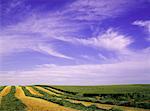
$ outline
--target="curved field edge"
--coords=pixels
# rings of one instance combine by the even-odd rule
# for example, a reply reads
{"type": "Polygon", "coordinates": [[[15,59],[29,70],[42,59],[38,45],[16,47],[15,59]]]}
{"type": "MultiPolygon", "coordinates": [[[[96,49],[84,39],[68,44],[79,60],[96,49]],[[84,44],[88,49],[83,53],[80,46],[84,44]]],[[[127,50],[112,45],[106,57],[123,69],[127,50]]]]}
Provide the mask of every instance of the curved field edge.
{"type": "MultiPolygon", "coordinates": [[[[65,99],[73,103],[80,103],[86,106],[95,105],[100,108],[109,110],[115,107],[116,108],[121,109],[127,111],[148,111],[148,109],[145,109],[132,107],[120,106],[107,104],[103,104],[91,102],[82,101],[71,99],[65,99]]],[[[50,91],[54,91],[52,92],[57,93],[59,92],[56,92],[53,90],[52,89],[52,88],[42,87],[50,91]]],[[[59,94],[62,94],[63,98],[65,98],[61,92],[60,91],[59,94]]],[[[40,87],[39,85],[38,87],[40,87]]]]}
{"type": "Polygon", "coordinates": [[[54,92],[48,90],[39,86],[35,86],[35,88],[39,88],[38,89],[43,91],[51,95],[58,96],[59,96],[61,95],[54,92]]]}
{"type": "MultiPolygon", "coordinates": [[[[15,96],[21,100],[27,107],[27,111],[78,111],[73,109],[69,108],[66,108],[57,104],[51,102],[38,98],[27,96],[25,94],[21,87],[17,87],[17,88],[15,96]]],[[[32,95],[30,92],[29,93],[32,95]]]]}
{"type": "Polygon", "coordinates": [[[28,89],[30,93],[34,95],[43,96],[43,95],[38,92],[31,87],[27,86],[26,89],[27,87],[27,91],[28,89]]]}
{"type": "Polygon", "coordinates": [[[107,104],[103,104],[97,103],[87,102],[75,100],[67,99],[69,101],[73,103],[81,103],[86,106],[94,105],[100,108],[110,110],[114,108],[115,108],[125,111],[149,111],[149,109],[145,109],[132,107],[120,106],[107,104]]]}
{"type": "Polygon", "coordinates": [[[51,95],[35,87],[33,87],[35,90],[44,95],[44,96],[41,97],[33,95],[24,87],[22,87],[24,91],[26,96],[35,97],[36,98],[40,98],[48,101],[51,102],[58,104],[62,106],[71,108],[82,111],[107,111],[105,109],[101,109],[95,106],[96,105],[89,106],[87,107],[80,103],[72,103],[62,98],[59,98],[53,95],[51,95]]]}
{"type": "Polygon", "coordinates": [[[2,97],[0,108],[0,111],[25,111],[26,107],[26,105],[22,103],[22,101],[15,97],[16,87],[14,86],[12,86],[10,92],[6,95],[2,97]]]}
{"type": "MultiPolygon", "coordinates": [[[[150,104],[149,102],[150,98],[150,94],[133,93],[129,94],[128,93],[122,94],[107,94],[99,95],[95,97],[92,97],[93,95],[91,97],[86,95],[86,96],[83,94],[74,94],[74,96],[71,92],[67,92],[67,94],[65,90],[64,92],[64,95],[61,95],[66,99],[70,99],[79,101],[90,102],[102,104],[107,104],[117,106],[123,106],[131,108],[133,107],[144,109],[142,108],[148,109],[150,108],[150,104]],[[140,99],[140,101],[138,103],[137,99],[140,99]],[[145,99],[144,100],[144,102],[141,101],[141,99],[145,99]],[[120,99],[124,99],[125,100],[120,100],[120,99]],[[134,102],[133,100],[134,97],[134,102]]],[[[44,85],[43,87],[42,85],[39,87],[42,87],[50,91],[52,91],[48,89],[50,88],[48,87],[56,89],[58,88],[51,87],[53,86],[48,86],[44,85]]],[[[62,90],[62,89],[57,89],[62,92],[64,91],[62,90]]],[[[67,86],[65,87],[69,87],[71,86],[67,86]]],[[[85,88],[81,89],[84,90],[84,89],[85,88]]],[[[81,87],[83,86],[78,86],[81,87]]]]}

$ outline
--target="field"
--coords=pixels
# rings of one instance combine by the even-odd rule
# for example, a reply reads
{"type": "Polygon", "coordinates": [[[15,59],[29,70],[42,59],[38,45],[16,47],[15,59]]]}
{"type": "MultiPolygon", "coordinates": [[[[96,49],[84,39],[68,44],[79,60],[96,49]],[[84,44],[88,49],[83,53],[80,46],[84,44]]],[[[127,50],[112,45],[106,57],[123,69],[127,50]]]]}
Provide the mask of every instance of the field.
{"type": "Polygon", "coordinates": [[[150,111],[150,87],[149,83],[144,85],[123,85],[101,86],[55,86],[43,85],[23,86],[0,86],[0,111],[150,111]]]}
{"type": "Polygon", "coordinates": [[[108,85],[100,86],[53,86],[53,87],[64,90],[74,92],[93,94],[93,93],[96,94],[113,94],[118,93],[116,94],[121,93],[119,94],[124,93],[134,93],[138,92],[143,93],[150,93],[150,85],[148,84],[141,84],[137,85],[110,85],[106,86],[108,85]]]}

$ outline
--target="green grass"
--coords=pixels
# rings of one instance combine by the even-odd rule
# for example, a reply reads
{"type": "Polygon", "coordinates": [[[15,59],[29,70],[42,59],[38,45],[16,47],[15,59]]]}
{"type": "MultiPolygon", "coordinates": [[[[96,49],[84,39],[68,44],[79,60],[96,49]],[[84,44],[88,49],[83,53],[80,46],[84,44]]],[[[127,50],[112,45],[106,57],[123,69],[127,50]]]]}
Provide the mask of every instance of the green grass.
{"type": "Polygon", "coordinates": [[[150,94],[150,84],[140,84],[138,85],[112,85],[96,86],[54,86],[52,87],[57,88],[63,90],[72,92],[76,92],[84,94],[117,94],[132,93],[138,93],[136,92],[141,93],[150,94]]]}
{"type": "MultiPolygon", "coordinates": [[[[69,92],[69,94],[64,91],[65,93],[62,95],[61,96],[65,99],[71,99],[80,101],[84,101],[96,103],[110,104],[114,105],[134,107],[149,109],[150,107],[150,103],[148,102],[150,99],[150,94],[146,92],[144,92],[145,90],[144,88],[143,92],[145,93],[139,93],[139,89],[138,92],[136,89],[136,91],[132,89],[132,92],[128,92],[120,93],[116,92],[110,93],[107,92],[105,95],[105,93],[99,94],[101,95],[97,94],[95,95],[92,89],[92,94],[84,94],[84,93],[82,94],[81,92],[76,94],[70,94],[69,92]],[[99,98],[99,99],[97,98],[98,96],[99,98]]],[[[42,86],[42,85],[40,86],[48,90],[49,90],[48,87],[54,88],[55,87],[47,86],[42,86]]],[[[83,91],[85,87],[86,88],[89,86],[83,87],[85,86],[77,86],[78,87],[82,87],[82,89],[83,91]]],[[[58,89],[58,90],[63,92],[63,90],[58,89]]],[[[76,86],[72,86],[75,87],[76,87],[76,86]]],[[[108,87],[111,88],[113,87],[108,87]]],[[[69,91],[71,91],[70,89],[69,91]]],[[[58,98],[60,98],[59,96],[58,98]]],[[[134,86],[135,88],[135,85],[134,86]]],[[[93,86],[92,87],[93,89],[93,86]]]]}
{"type": "Polygon", "coordinates": [[[7,86],[0,86],[0,93],[5,87],[7,86]]]}
{"type": "Polygon", "coordinates": [[[94,105],[88,106],[84,106],[83,104],[79,103],[72,103],[68,101],[63,98],[59,97],[61,98],[59,98],[56,96],[49,95],[49,94],[33,86],[31,87],[43,95],[45,96],[40,97],[42,96],[33,95],[26,89],[27,88],[22,86],[23,91],[24,91],[26,96],[34,97],[37,98],[44,99],[44,100],[52,102],[60,105],[65,107],[69,107],[75,109],[83,111],[109,111],[107,110],[98,108],[98,107],[94,105]]]}
{"type": "Polygon", "coordinates": [[[0,107],[0,111],[25,111],[26,106],[22,103],[22,101],[16,98],[15,95],[16,89],[14,85],[13,87],[12,85],[11,90],[7,95],[2,98],[0,107]]]}

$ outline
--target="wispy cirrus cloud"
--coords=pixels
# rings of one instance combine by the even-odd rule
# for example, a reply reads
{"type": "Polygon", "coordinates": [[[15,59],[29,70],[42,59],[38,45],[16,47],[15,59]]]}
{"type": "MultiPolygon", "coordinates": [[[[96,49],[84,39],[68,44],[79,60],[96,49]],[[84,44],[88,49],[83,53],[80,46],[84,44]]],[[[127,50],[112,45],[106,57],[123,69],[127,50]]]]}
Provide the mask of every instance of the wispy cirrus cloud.
{"type": "Polygon", "coordinates": [[[45,42],[47,42],[47,40],[34,38],[30,39],[30,36],[16,35],[6,35],[8,36],[4,35],[5,36],[1,35],[5,38],[1,39],[0,38],[0,43],[1,47],[0,48],[0,52],[1,56],[10,55],[14,53],[22,52],[27,51],[36,51],[41,53],[46,54],[57,57],[67,59],[73,59],[73,58],[60,53],[54,49],[54,46],[49,45],[45,42]],[[21,36],[23,37],[20,37],[21,36]]]}
{"type": "Polygon", "coordinates": [[[130,38],[132,37],[129,37],[123,34],[121,34],[117,31],[114,31],[114,30],[110,28],[111,29],[109,29],[105,32],[104,33],[97,36],[98,37],[93,37],[85,39],[80,38],[64,39],[67,41],[77,44],[81,44],[93,47],[99,48],[103,48],[108,50],[119,51],[126,51],[128,50],[128,46],[134,41],[130,38]]]}
{"type": "Polygon", "coordinates": [[[146,32],[147,31],[149,35],[149,37],[146,38],[146,40],[150,41],[150,24],[150,20],[137,20],[135,21],[131,24],[136,25],[137,25],[137,26],[145,28],[146,32]]]}
{"type": "Polygon", "coordinates": [[[57,57],[67,59],[73,60],[75,58],[71,57],[70,57],[61,53],[57,52],[53,47],[49,45],[47,46],[43,45],[39,45],[37,50],[40,52],[44,53],[57,57]]]}
{"type": "MultiPolygon", "coordinates": [[[[55,39],[64,40],[68,39],[67,37],[73,38],[72,37],[76,36],[80,36],[80,31],[86,28],[87,27],[91,27],[91,26],[90,22],[86,22],[86,20],[90,20],[93,21],[93,18],[97,18],[98,21],[101,21],[101,19],[98,20],[99,16],[101,18],[108,18],[113,16],[117,16],[120,12],[120,10],[124,10],[120,7],[121,4],[125,4],[125,6],[129,6],[125,2],[119,1],[115,3],[114,1],[113,4],[115,5],[111,5],[112,2],[106,2],[102,1],[96,5],[94,1],[89,1],[91,2],[78,0],[70,4],[65,6],[63,10],[49,13],[45,15],[42,15],[45,17],[41,17],[37,15],[39,14],[34,10],[30,12],[33,14],[21,22],[18,23],[14,25],[12,24],[7,26],[7,28],[4,28],[3,32],[6,32],[1,35],[1,43],[6,45],[2,45],[1,53],[5,52],[5,53],[31,50],[37,51],[41,51],[41,53],[45,53],[47,50],[47,54],[48,54],[59,57],[69,59],[73,57],[65,56],[65,54],[61,54],[51,47],[47,47],[45,48],[47,45],[45,41],[47,41],[51,42],[51,40],[55,39]],[[80,21],[82,17],[85,22],[78,22],[79,19],[80,21]],[[39,47],[39,44],[44,44],[44,46],[39,47]],[[72,13],[73,11],[75,15],[69,14],[66,13],[72,13]],[[9,45],[10,41],[12,43],[11,48],[9,45]],[[43,51],[40,47],[44,47],[43,51]],[[109,6],[107,8],[103,7],[105,6],[109,6]],[[118,8],[118,11],[115,10],[118,8]],[[85,11],[86,13],[84,16],[85,11]],[[76,17],[71,17],[74,16],[76,17]],[[91,16],[92,18],[89,17],[91,16]]],[[[11,10],[7,10],[10,9],[16,9],[16,7],[20,7],[19,3],[20,4],[22,4],[25,2],[12,2],[10,8],[7,8],[6,12],[9,13],[13,11],[11,10]]],[[[98,44],[94,39],[91,39],[91,42],[98,46],[99,42],[98,44]]],[[[86,42],[87,44],[91,44],[89,39],[86,42]]],[[[80,40],[83,42],[84,44],[84,40],[80,40]]],[[[26,9],[24,10],[28,10],[28,8],[26,9]]]]}
{"type": "Polygon", "coordinates": [[[38,66],[35,68],[31,70],[25,71],[6,71],[8,72],[3,71],[2,73],[5,73],[5,75],[1,75],[0,77],[4,79],[1,82],[1,84],[8,84],[6,81],[8,82],[9,80],[9,84],[44,84],[58,84],[77,85],[87,85],[110,84],[133,84],[138,82],[139,83],[148,83],[149,81],[149,71],[150,65],[147,65],[149,61],[142,54],[143,59],[136,61],[138,60],[123,61],[115,63],[109,64],[95,64],[77,65],[63,66],[59,66],[51,64],[45,64],[38,66]],[[17,77],[13,75],[17,74],[15,73],[20,73],[17,77]],[[31,79],[36,77],[36,80],[31,79]],[[15,83],[14,82],[15,79],[15,83]]]}
{"type": "MultiPolygon", "coordinates": [[[[10,55],[9,58],[15,53],[25,52],[20,56],[18,55],[10,60],[15,61],[9,63],[14,66],[14,67],[21,64],[11,64],[13,63],[17,63],[15,59],[18,57],[23,58],[22,55],[25,57],[28,51],[35,52],[39,52],[29,55],[36,56],[36,53],[39,58],[24,64],[24,61],[22,61],[22,65],[29,65],[35,62],[34,66],[32,66],[27,70],[18,69],[18,72],[16,69],[11,71],[1,71],[0,73],[1,83],[4,84],[9,81],[9,83],[15,84],[14,81],[18,84],[28,84],[33,83],[38,84],[42,83],[59,84],[95,84],[128,83],[148,83],[149,79],[149,56],[150,51],[148,47],[146,47],[142,50],[134,50],[130,49],[130,45],[135,42],[134,39],[135,35],[127,33],[128,30],[122,33],[118,30],[113,30],[116,28],[120,28],[125,25],[127,21],[124,23],[120,22],[119,25],[115,25],[111,24],[109,20],[114,18],[125,17],[136,4],[140,4],[142,2],[136,2],[136,0],[125,0],[127,1],[119,0],[80,0],[70,1],[64,5],[62,2],[61,7],[52,5],[60,4],[56,0],[55,3],[47,1],[42,5],[40,1],[35,3],[32,0],[25,2],[25,0],[21,2],[19,1],[13,0],[13,3],[7,2],[4,8],[3,24],[0,36],[0,56],[10,55]],[[44,59],[39,57],[44,54],[47,57],[44,62],[40,62],[44,59]],[[46,62],[48,58],[50,62],[46,62]],[[37,80],[33,80],[34,77],[37,80]],[[107,24],[102,24],[105,22],[107,24]],[[106,25],[110,25],[109,27],[106,25]],[[37,64],[35,68],[35,64],[37,64]]],[[[134,24],[144,27],[148,27],[147,22],[143,21],[136,21],[134,24]]]]}
{"type": "Polygon", "coordinates": [[[1,44],[0,51],[1,55],[9,55],[15,52],[17,53],[20,52],[25,52],[30,50],[39,52],[44,54],[48,54],[57,57],[67,59],[72,59],[72,57],[67,56],[64,54],[59,53],[56,49],[55,46],[49,45],[53,39],[60,38],[60,36],[64,36],[70,32],[75,31],[78,29],[76,28],[70,24],[64,24],[63,17],[55,17],[58,15],[52,14],[51,14],[47,16],[44,18],[38,18],[36,14],[35,15],[33,14],[34,15],[30,17],[22,22],[21,22],[16,25],[10,25],[6,28],[1,31],[2,32],[0,38],[0,46],[1,44]],[[10,44],[11,42],[11,46],[10,44]],[[48,42],[50,43],[47,43],[48,42]]]}
{"type": "Polygon", "coordinates": [[[150,31],[150,20],[145,20],[147,21],[141,20],[137,20],[133,22],[133,25],[142,26],[140,27],[145,27],[148,31],[149,33],[150,31]]]}
{"type": "Polygon", "coordinates": [[[63,14],[67,14],[72,17],[73,20],[80,20],[84,22],[88,21],[87,23],[104,20],[104,19],[108,18],[112,18],[116,17],[120,14],[125,11],[125,9],[129,7],[135,3],[135,1],[130,2],[130,4],[127,3],[130,1],[114,0],[107,1],[103,0],[78,0],[74,2],[68,6],[66,6],[66,10],[61,12],[63,12],[63,14]]]}

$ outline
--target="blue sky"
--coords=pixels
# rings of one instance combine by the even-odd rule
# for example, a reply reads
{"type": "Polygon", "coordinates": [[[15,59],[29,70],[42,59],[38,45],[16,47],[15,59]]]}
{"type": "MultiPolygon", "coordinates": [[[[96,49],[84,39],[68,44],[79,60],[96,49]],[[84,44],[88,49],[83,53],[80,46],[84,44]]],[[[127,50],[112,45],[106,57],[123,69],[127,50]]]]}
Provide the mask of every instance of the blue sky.
{"type": "Polygon", "coordinates": [[[112,84],[132,84],[149,83],[150,79],[150,12],[150,0],[108,0],[110,1],[102,0],[1,0],[1,9],[0,22],[1,20],[0,31],[0,84],[4,85],[11,84],[44,84],[77,85],[89,85],[112,84]]]}

